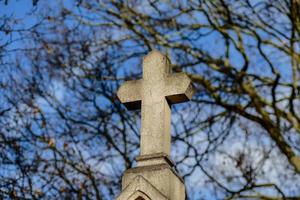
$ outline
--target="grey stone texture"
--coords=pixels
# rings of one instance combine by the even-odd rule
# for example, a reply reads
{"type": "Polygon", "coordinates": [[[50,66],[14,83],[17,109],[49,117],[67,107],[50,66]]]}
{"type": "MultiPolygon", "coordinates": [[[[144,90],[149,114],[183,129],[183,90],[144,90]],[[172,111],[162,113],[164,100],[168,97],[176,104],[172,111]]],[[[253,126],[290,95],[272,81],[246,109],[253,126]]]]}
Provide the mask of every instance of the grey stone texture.
{"type": "Polygon", "coordinates": [[[185,187],[182,179],[178,175],[176,171],[174,170],[173,165],[170,165],[171,162],[168,157],[165,155],[160,158],[165,159],[165,163],[142,166],[140,166],[127,170],[124,174],[122,180],[122,192],[116,200],[126,200],[130,199],[129,196],[137,192],[144,194],[151,200],[159,200],[163,199],[170,200],[185,200],[185,187]],[[141,181],[136,179],[141,176],[147,182],[141,187],[141,181]]]}
{"type": "Polygon", "coordinates": [[[194,91],[190,78],[184,73],[179,73],[171,74],[171,66],[168,58],[159,52],[155,50],[147,55],[143,60],[143,79],[134,81],[127,81],[119,88],[117,95],[120,100],[129,110],[138,109],[141,107],[141,150],[140,154],[144,155],[156,153],[164,153],[170,156],[170,134],[171,104],[181,103],[190,100],[194,92],[194,91]]]}
{"type": "Polygon", "coordinates": [[[122,179],[122,191],[116,200],[144,200],[153,199],[185,200],[185,190],[184,183],[173,168],[173,163],[169,157],[170,153],[170,147],[171,105],[183,102],[190,100],[194,93],[194,89],[188,76],[184,73],[171,74],[171,65],[169,59],[158,51],[152,50],[143,60],[143,78],[139,80],[125,82],[118,90],[117,95],[120,101],[130,110],[141,109],[141,145],[140,156],[136,157],[137,163],[137,167],[127,170],[122,179]]]}

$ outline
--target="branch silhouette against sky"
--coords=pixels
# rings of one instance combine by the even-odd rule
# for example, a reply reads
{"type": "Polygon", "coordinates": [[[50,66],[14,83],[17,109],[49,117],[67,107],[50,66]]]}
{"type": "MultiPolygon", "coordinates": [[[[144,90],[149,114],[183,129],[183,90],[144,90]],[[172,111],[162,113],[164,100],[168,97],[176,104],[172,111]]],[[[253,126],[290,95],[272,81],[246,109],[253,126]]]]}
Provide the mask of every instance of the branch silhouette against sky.
{"type": "Polygon", "coordinates": [[[123,1],[85,0],[63,1],[1,0],[0,5],[0,147],[0,197],[7,199],[114,199],[120,192],[122,174],[127,169],[135,166],[135,158],[139,153],[140,111],[128,112],[116,97],[116,90],[124,81],[142,78],[142,57],[155,48],[170,57],[174,72],[185,71],[193,81],[197,92],[190,104],[172,106],[172,158],[180,175],[184,178],[188,199],[300,199],[300,19],[300,0],[274,1],[270,0],[240,1],[222,0],[178,1],[143,1],[133,0],[123,1]]]}

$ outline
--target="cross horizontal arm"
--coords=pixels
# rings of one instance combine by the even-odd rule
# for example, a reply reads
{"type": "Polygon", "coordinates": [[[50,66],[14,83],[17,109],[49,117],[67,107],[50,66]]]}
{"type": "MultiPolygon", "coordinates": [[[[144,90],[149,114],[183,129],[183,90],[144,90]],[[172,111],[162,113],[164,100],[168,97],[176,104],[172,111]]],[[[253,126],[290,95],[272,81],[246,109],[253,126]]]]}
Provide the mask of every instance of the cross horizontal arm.
{"type": "Polygon", "coordinates": [[[119,99],[125,106],[128,110],[133,110],[140,109],[141,107],[141,101],[142,97],[141,93],[142,87],[142,80],[135,80],[131,81],[127,81],[121,85],[117,92],[117,96],[119,99]]]}
{"type": "Polygon", "coordinates": [[[185,73],[182,72],[180,73],[171,74],[171,75],[167,77],[165,92],[165,95],[169,103],[174,104],[183,102],[191,100],[192,97],[195,91],[195,90],[190,79],[185,73]]]}

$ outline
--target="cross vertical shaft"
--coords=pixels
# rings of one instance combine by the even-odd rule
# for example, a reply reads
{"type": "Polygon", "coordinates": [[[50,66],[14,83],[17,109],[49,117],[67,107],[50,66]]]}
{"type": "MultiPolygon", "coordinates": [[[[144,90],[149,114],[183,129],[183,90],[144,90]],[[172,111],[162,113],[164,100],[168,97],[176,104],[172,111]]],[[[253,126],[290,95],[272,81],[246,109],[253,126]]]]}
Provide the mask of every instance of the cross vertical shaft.
{"type": "Polygon", "coordinates": [[[165,97],[165,93],[167,76],[170,74],[170,66],[167,58],[160,54],[154,55],[158,52],[153,52],[144,58],[143,63],[143,80],[142,105],[141,124],[142,122],[141,131],[141,155],[145,155],[155,153],[161,153],[170,154],[170,125],[171,110],[169,105],[165,97]]]}

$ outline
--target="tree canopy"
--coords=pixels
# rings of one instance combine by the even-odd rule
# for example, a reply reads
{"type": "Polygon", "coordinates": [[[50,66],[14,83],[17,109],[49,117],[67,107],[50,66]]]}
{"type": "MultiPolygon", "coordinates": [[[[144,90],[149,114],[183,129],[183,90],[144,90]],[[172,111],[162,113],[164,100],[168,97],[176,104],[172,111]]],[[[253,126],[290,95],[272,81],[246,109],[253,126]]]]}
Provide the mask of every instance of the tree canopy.
{"type": "Polygon", "coordinates": [[[0,196],[4,198],[19,199],[114,199],[120,192],[122,172],[136,165],[134,159],[139,153],[140,111],[128,112],[116,97],[116,90],[125,80],[141,78],[142,58],[153,49],[161,51],[170,58],[174,72],[185,71],[194,82],[196,93],[191,103],[172,107],[172,158],[176,165],[176,169],[185,181],[188,199],[271,199],[300,198],[300,0],[273,0],[239,0],[159,1],[155,0],[143,1],[134,0],[122,1],[109,0],[39,1],[0,1],[0,140],[0,196]]]}

